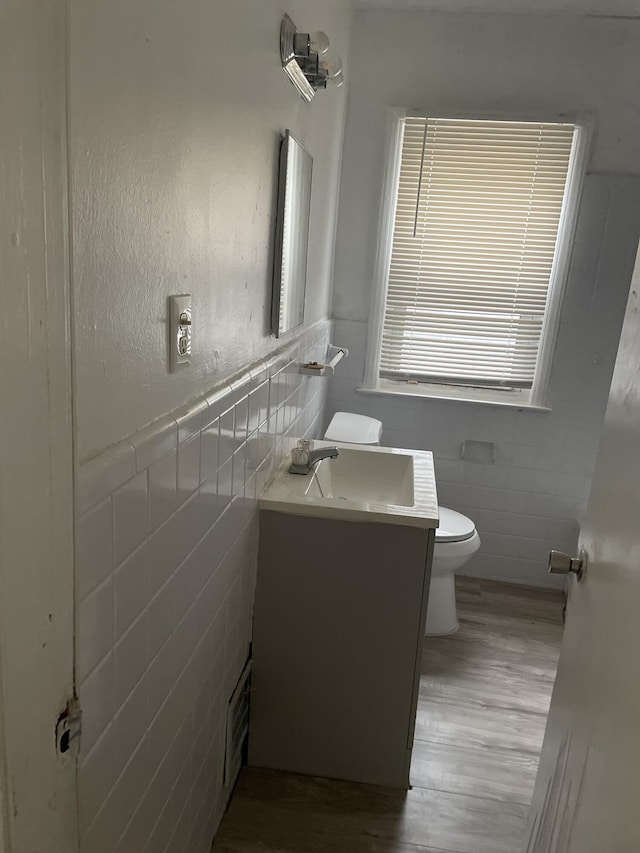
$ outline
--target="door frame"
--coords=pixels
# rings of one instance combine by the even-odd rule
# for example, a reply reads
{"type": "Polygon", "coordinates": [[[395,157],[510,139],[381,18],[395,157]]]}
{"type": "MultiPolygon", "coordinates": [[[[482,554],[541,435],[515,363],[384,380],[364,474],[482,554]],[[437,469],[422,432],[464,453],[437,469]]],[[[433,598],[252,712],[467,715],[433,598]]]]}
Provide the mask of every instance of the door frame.
{"type": "Polygon", "coordinates": [[[73,853],[77,850],[76,760],[56,754],[55,723],[73,695],[74,586],[73,581],[73,444],[69,253],[67,133],[67,0],[7,0],[0,13],[0,102],[4,106],[0,130],[1,243],[0,256],[0,691],[2,831],[3,850],[7,853],[73,853]]]}

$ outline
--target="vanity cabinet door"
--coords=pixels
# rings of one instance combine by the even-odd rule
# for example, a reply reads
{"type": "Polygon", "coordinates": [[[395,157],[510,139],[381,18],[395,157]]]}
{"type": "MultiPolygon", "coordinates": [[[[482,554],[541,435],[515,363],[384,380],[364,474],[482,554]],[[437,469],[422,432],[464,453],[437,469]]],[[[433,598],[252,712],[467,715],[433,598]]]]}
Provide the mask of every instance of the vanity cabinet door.
{"type": "Polygon", "coordinates": [[[260,539],[253,642],[254,668],[249,753],[250,765],[407,788],[419,672],[430,565],[428,530],[384,524],[352,523],[262,511],[260,517],[260,539]]]}

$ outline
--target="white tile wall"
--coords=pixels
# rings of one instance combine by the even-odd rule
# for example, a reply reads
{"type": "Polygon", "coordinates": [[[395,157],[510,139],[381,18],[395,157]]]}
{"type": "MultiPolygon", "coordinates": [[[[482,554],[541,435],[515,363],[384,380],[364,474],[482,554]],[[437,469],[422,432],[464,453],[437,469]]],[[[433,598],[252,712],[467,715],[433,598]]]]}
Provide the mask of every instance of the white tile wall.
{"type": "Polygon", "coordinates": [[[79,815],[82,853],[204,853],[208,851],[231,789],[222,782],[226,705],[249,653],[257,548],[257,497],[296,437],[319,435],[327,387],[322,379],[298,374],[299,361],[324,358],[331,324],[323,320],[275,356],[170,417],[165,418],[80,468],[77,492],[79,515],[76,528],[76,647],[78,691],[83,711],[83,731],[79,761],[79,815]]]}
{"type": "Polygon", "coordinates": [[[550,548],[573,551],[587,500],[640,230],[640,179],[590,174],[586,179],[554,360],[551,387],[551,413],[542,413],[452,401],[375,396],[356,393],[363,379],[367,323],[334,318],[334,343],[349,347],[351,356],[340,364],[330,381],[326,423],[338,409],[373,415],[384,423],[383,443],[434,451],[440,501],[471,516],[477,525],[483,545],[463,571],[467,574],[544,585],[562,584],[545,570],[550,548]],[[464,440],[488,441],[496,443],[496,464],[478,464],[461,460],[461,445],[464,440]]]}

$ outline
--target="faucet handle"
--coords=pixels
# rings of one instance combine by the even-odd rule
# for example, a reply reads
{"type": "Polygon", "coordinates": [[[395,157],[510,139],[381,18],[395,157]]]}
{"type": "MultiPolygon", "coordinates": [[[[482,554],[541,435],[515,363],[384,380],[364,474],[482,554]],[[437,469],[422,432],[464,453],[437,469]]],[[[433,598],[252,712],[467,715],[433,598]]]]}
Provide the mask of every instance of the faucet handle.
{"type": "Polygon", "coordinates": [[[292,464],[295,466],[304,466],[308,465],[310,451],[313,445],[313,442],[308,440],[299,440],[296,447],[292,449],[291,454],[292,464]]]}
{"type": "Polygon", "coordinates": [[[309,460],[309,453],[313,450],[314,444],[313,440],[305,439],[298,439],[296,447],[292,449],[292,464],[306,466],[309,460]]]}

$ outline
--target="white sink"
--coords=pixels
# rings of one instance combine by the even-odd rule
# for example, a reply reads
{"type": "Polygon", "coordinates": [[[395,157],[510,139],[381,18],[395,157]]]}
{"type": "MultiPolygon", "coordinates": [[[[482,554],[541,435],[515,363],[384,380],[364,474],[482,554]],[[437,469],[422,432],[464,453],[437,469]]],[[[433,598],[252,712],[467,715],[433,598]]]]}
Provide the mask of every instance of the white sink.
{"type": "Polygon", "coordinates": [[[260,499],[260,508],[302,515],[361,521],[370,521],[427,528],[438,527],[438,506],[432,456],[430,452],[368,446],[342,445],[318,440],[314,447],[337,446],[339,450],[338,458],[321,460],[309,475],[290,474],[288,470],[291,460],[288,454],[260,499]]]}
{"type": "Polygon", "coordinates": [[[407,454],[385,452],[373,453],[364,453],[358,449],[344,447],[340,449],[338,458],[332,459],[325,459],[319,462],[310,476],[310,482],[304,493],[308,496],[337,500],[388,505],[413,506],[414,500],[413,457],[407,454]]]}

